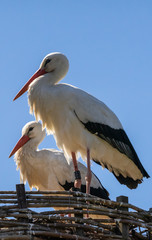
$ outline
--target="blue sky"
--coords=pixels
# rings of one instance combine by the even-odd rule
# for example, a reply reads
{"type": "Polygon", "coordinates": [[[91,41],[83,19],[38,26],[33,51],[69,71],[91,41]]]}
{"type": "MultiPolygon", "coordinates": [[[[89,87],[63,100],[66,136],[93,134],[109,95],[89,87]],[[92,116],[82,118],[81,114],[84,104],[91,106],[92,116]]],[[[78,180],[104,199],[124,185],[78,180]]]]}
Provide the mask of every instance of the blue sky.
{"type": "MultiPolygon", "coordinates": [[[[151,1],[131,0],[126,1],[118,0],[95,1],[83,0],[72,1],[68,0],[24,1],[9,1],[0,1],[0,27],[1,31],[0,44],[0,56],[1,78],[0,98],[1,116],[1,147],[0,190],[15,190],[15,184],[19,183],[19,172],[17,172],[13,158],[9,159],[9,154],[21,135],[21,128],[29,121],[34,120],[34,116],[29,115],[29,108],[27,102],[27,93],[13,103],[13,98],[23,85],[38,68],[43,57],[50,52],[59,51],[65,54],[68,58],[70,62],[70,68],[66,77],[62,81],[76,86],[90,93],[107,104],[116,114],[119,118],[131,141],[138,154],[141,161],[151,177],[152,175],[152,158],[151,154],[152,144],[152,110],[151,106],[152,100],[152,82],[151,78],[152,72],[152,15],[151,13],[152,5],[151,1]]],[[[143,183],[135,190],[130,190],[126,187],[119,184],[112,174],[106,170],[102,170],[98,165],[92,164],[92,171],[97,175],[110,194],[111,199],[115,200],[116,196],[123,195],[127,195],[131,203],[143,208],[148,209],[152,206],[152,183],[151,179],[145,179],[143,183]]],[[[56,148],[55,142],[52,136],[47,136],[39,148],[56,148]]]]}

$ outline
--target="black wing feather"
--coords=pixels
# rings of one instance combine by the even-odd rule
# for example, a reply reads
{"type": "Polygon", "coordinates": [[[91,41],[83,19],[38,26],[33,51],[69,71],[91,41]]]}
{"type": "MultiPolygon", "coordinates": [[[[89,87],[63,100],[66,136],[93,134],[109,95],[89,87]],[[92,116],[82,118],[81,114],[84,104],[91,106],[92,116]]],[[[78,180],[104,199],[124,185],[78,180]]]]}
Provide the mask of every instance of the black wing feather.
{"type": "Polygon", "coordinates": [[[124,154],[135,163],[135,164],[140,170],[144,177],[150,178],[148,174],[142,165],[131,143],[127,135],[123,129],[115,129],[107,125],[101,123],[91,122],[90,121],[86,122],[81,121],[75,111],[74,112],[75,114],[78,119],[84,126],[88,131],[109,143],[111,146],[115,148],[120,152],[124,154]]]}
{"type": "MultiPolygon", "coordinates": [[[[90,189],[90,194],[95,196],[98,197],[108,200],[110,200],[108,196],[109,195],[108,191],[104,188],[103,189],[99,187],[97,188],[91,186],[90,189]]],[[[74,187],[74,182],[70,182],[70,183],[66,181],[65,184],[58,183],[66,190],[64,191],[67,191],[74,187]]],[[[86,185],[81,184],[83,185],[81,185],[81,189],[80,191],[84,193],[86,193],[86,185]]]]}
{"type": "MultiPolygon", "coordinates": [[[[142,183],[142,180],[133,180],[132,178],[128,177],[125,178],[122,174],[119,174],[119,176],[115,176],[117,175],[112,171],[113,175],[116,177],[120,184],[126,185],[128,188],[133,189],[137,188],[138,184],[142,183]]],[[[92,160],[99,165],[101,165],[99,161],[95,159],[92,160]]],[[[108,169],[106,165],[104,163],[105,168],[106,168],[108,169]]]]}

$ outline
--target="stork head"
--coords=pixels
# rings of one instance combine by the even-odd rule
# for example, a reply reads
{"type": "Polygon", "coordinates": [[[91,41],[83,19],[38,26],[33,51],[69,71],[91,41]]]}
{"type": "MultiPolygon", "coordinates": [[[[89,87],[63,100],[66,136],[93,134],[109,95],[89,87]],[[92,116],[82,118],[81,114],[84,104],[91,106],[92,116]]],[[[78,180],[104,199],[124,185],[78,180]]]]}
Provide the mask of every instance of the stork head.
{"type": "Polygon", "coordinates": [[[69,68],[69,62],[66,56],[58,52],[54,52],[47,55],[42,61],[40,65],[40,67],[37,71],[28,81],[18,93],[13,100],[15,100],[28,90],[30,84],[37,78],[43,75],[47,74],[50,80],[53,84],[61,80],[66,74],[69,68]]]}
{"type": "Polygon", "coordinates": [[[63,78],[66,74],[69,68],[69,62],[65,55],[62,54],[58,52],[54,52],[56,53],[51,53],[46,56],[42,61],[40,65],[40,69],[46,70],[44,71],[47,73],[51,73],[55,72],[59,74],[60,74],[61,78],[63,78]]]}
{"type": "Polygon", "coordinates": [[[41,123],[34,121],[30,121],[32,122],[29,122],[23,127],[22,132],[22,136],[17,143],[12,151],[9,156],[10,157],[16,153],[14,152],[16,152],[28,142],[30,143],[31,147],[37,147],[44,138],[45,136],[45,130],[42,130],[42,126],[41,123]]]}

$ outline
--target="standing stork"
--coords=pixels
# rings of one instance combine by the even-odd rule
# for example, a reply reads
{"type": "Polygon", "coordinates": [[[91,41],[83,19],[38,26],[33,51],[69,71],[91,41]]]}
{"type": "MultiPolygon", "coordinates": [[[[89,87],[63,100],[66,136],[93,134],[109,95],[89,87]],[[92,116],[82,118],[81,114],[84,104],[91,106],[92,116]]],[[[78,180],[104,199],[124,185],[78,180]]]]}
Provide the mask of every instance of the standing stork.
{"type": "Polygon", "coordinates": [[[150,177],[142,165],[132,145],[119,120],[113,112],[102,102],[85,92],[73,86],[66,84],[57,84],[67,73],[69,66],[69,62],[65,55],[58,53],[50,53],[43,59],[39,69],[24,86],[19,92],[14,99],[16,99],[28,90],[28,100],[30,107],[30,113],[34,113],[37,120],[42,120],[43,127],[46,127],[48,134],[52,133],[56,140],[58,147],[62,149],[67,156],[72,157],[75,173],[75,187],[80,188],[81,184],[81,177],[77,163],[77,154],[79,151],[84,161],[86,158],[88,171],[87,170],[86,183],[87,187],[86,192],[89,193],[91,179],[90,158],[113,173],[120,183],[126,185],[131,189],[136,188],[142,181],[143,177],[150,177]]]}
{"type": "MultiPolygon", "coordinates": [[[[34,121],[26,123],[22,130],[22,136],[12,151],[9,157],[15,154],[15,161],[18,169],[20,169],[20,178],[22,182],[28,181],[31,190],[34,186],[37,190],[60,190],[58,191],[68,190],[74,187],[73,165],[71,161],[69,165],[63,153],[63,152],[52,149],[45,149],[39,150],[38,146],[43,140],[45,136],[45,130],[42,130],[42,126],[39,122],[34,121]]],[[[91,194],[104,199],[109,199],[107,190],[104,188],[98,178],[92,173],[92,179],[90,189],[91,194]]],[[[87,170],[85,166],[78,161],[78,166],[81,172],[82,180],[81,191],[84,192],[86,191],[86,185],[85,178],[87,170]]]]}

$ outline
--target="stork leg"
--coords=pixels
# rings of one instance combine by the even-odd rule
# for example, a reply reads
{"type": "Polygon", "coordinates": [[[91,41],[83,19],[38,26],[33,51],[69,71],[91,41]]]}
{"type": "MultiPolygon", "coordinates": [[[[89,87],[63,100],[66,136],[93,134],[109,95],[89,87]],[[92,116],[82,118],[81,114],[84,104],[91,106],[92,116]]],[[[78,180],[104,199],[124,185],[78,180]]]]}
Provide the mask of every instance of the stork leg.
{"type": "Polygon", "coordinates": [[[75,188],[79,188],[80,190],[81,186],[81,175],[79,169],[78,171],[78,166],[76,157],[75,152],[73,152],[71,153],[74,167],[74,172],[75,170],[74,174],[75,172],[75,181],[74,186],[75,188]]]}
{"type": "Polygon", "coordinates": [[[90,192],[90,185],[92,176],[90,164],[90,151],[87,147],[87,176],[85,177],[86,183],[86,193],[89,194],[90,192]]]}

